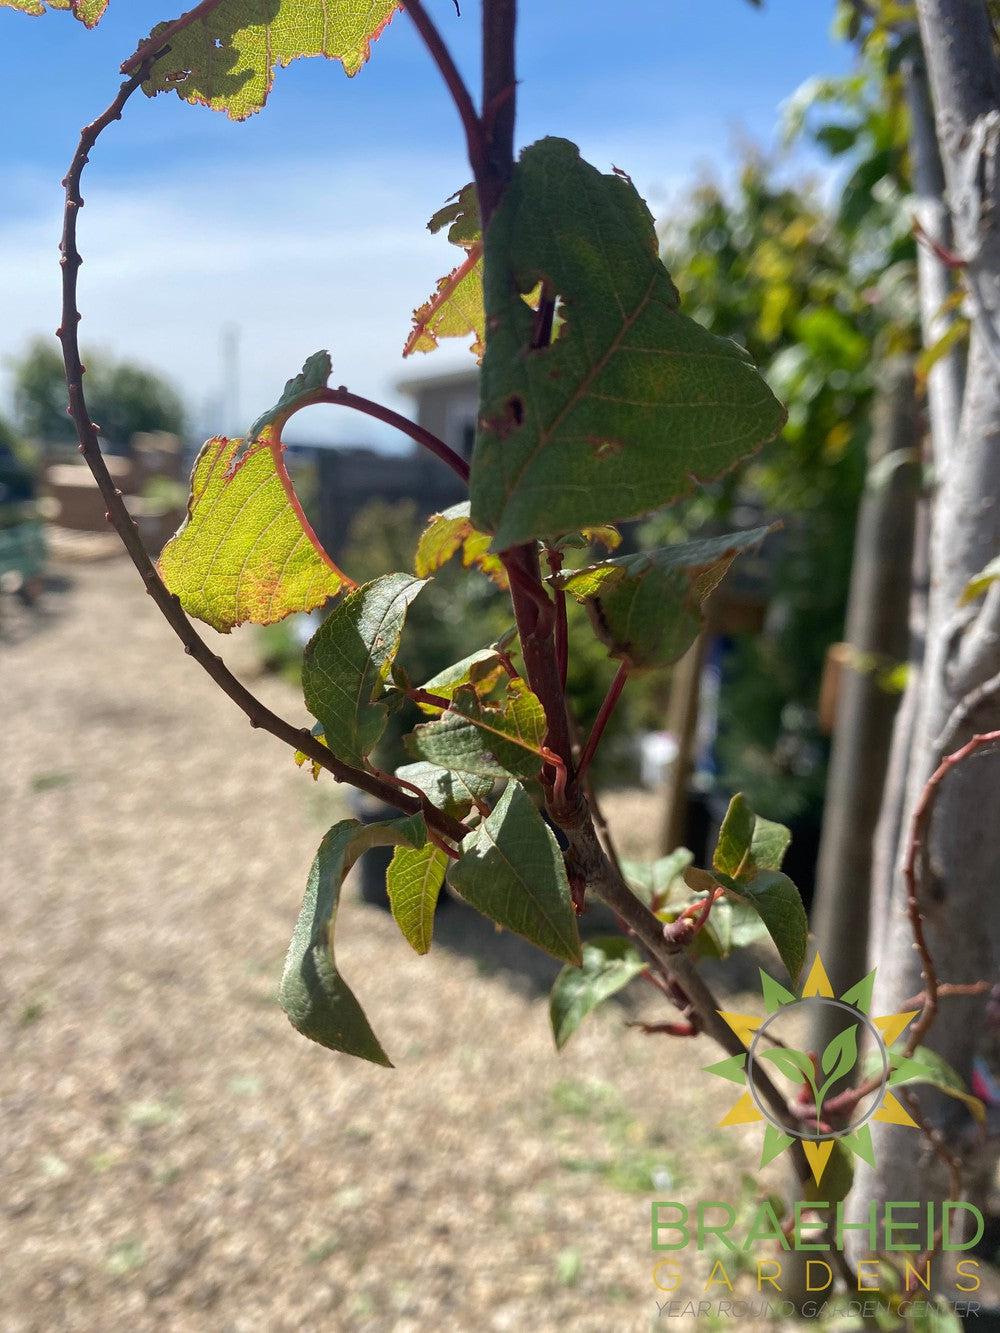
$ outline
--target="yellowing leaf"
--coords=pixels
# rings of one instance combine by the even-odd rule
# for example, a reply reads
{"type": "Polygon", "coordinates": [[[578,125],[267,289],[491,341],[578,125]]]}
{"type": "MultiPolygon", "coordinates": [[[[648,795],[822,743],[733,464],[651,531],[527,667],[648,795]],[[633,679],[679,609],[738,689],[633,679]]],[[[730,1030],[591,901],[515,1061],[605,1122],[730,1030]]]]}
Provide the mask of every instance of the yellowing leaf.
{"type": "Polygon", "coordinates": [[[430,948],[435,910],[449,860],[448,855],[429,841],[421,847],[397,846],[387,873],[386,885],[391,911],[405,938],[419,954],[426,954],[430,948]]]}
{"type": "Polygon", "coordinates": [[[169,50],[153,67],[143,89],[150,97],[164,91],[174,91],[185,101],[224,111],[234,120],[242,120],[263,107],[272,88],[275,70],[305,56],[323,56],[340,61],[347,75],[355,75],[369,58],[371,44],[383,31],[398,7],[397,0],[222,0],[215,9],[177,29],[174,24],[161,24],[151,32],[150,41],[170,27],[169,50]]]}
{"type": "Polygon", "coordinates": [[[107,8],[108,0],[0,0],[0,7],[8,7],[31,16],[39,16],[50,10],[70,11],[90,29],[97,24],[107,8]]]}
{"type": "Polygon", "coordinates": [[[960,605],[966,605],[983,595],[993,583],[1000,579],[1000,556],[991,561],[973,578],[966,585],[960,598],[960,605]]]}
{"type": "Polygon", "coordinates": [[[293,411],[307,400],[329,360],[325,353],[309,361],[302,375],[289,382],[278,405],[256,423],[249,440],[216,438],[206,443],[195,465],[186,521],[162,552],[157,566],[168,588],[178,596],[185,611],[224,633],[245,622],[271,624],[290,614],[315,609],[353,583],[326,554],[304,514],[285,465],[280,430],[293,411]]]}
{"type": "Polygon", "coordinates": [[[434,234],[448,226],[448,239],[466,252],[464,260],[438,282],[436,290],[424,304],[414,311],[412,328],[403,350],[404,358],[417,351],[428,352],[439,346],[439,338],[475,335],[470,349],[478,360],[484,349],[485,314],[483,303],[483,275],[481,231],[477,196],[474,185],[467,185],[431,218],[427,228],[434,234]]]}
{"type": "Polygon", "coordinates": [[[418,726],[406,741],[416,756],[458,773],[500,778],[510,775],[525,778],[537,777],[543,762],[541,752],[546,732],[546,719],[541,703],[521,679],[509,681],[505,694],[498,698],[482,699],[471,685],[459,686],[451,701],[451,707],[436,721],[418,726]]]}
{"type": "Polygon", "coordinates": [[[463,566],[478,568],[503,590],[507,588],[508,580],[500,558],[489,553],[490,537],[474,528],[469,517],[469,501],[464,501],[431,516],[419,540],[415,556],[415,572],[421,577],[426,577],[440,568],[461,550],[463,566]]]}
{"type": "Polygon", "coordinates": [[[526,149],[485,238],[485,305],[490,336],[483,364],[480,426],[471,467],[471,519],[478,529],[492,533],[494,550],[647,513],[689,489],[693,480],[718,476],[779,432],[786,415],[741,347],[711,334],[679,311],[677,292],[660,259],[652,216],[630,182],[619,175],[602,175],[566,140],[546,139],[526,149]],[[565,318],[557,338],[549,347],[534,348],[537,320],[521,297],[544,280],[565,318]]]}

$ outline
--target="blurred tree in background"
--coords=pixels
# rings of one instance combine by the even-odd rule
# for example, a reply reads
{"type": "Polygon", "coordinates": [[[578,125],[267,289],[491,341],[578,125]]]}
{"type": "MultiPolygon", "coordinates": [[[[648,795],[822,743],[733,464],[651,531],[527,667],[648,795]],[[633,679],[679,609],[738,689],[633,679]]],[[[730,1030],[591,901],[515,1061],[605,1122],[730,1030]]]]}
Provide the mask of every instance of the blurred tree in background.
{"type": "MultiPolygon", "coordinates": [[[[87,356],[87,389],[89,406],[105,440],[116,446],[126,446],[136,432],[162,430],[181,436],[185,425],[183,402],[171,385],[158,374],[129,361],[117,361],[102,355],[87,356]]],[[[19,426],[25,437],[46,446],[73,443],[76,437],[66,410],[65,378],[59,350],[45,339],[32,342],[23,355],[14,362],[14,405],[19,426]]]]}
{"type": "Polygon", "coordinates": [[[788,108],[788,138],[807,136],[833,160],[835,198],[818,182],[787,183],[778,165],[756,154],[746,156],[734,190],[707,183],[694,192],[681,218],[663,231],[665,255],[687,314],[747,348],[790,415],[783,435],[754,460],[698,498],[643,524],[642,544],[658,544],[707,525],[732,525],[737,506],[750,504],[785,518],[785,530],[773,543],[766,632],[736,639],[727,662],[720,700],[719,783],[727,792],[747,788],[776,818],[797,819],[810,809],[818,820],[825,782],[824,750],[816,719],[817,694],[828,649],[842,634],[858,505],[864,484],[872,405],[880,369],[916,346],[915,246],[908,209],[907,127],[897,73],[889,66],[888,53],[874,50],[860,69],[844,79],[816,81],[803,88],[788,108]]]}

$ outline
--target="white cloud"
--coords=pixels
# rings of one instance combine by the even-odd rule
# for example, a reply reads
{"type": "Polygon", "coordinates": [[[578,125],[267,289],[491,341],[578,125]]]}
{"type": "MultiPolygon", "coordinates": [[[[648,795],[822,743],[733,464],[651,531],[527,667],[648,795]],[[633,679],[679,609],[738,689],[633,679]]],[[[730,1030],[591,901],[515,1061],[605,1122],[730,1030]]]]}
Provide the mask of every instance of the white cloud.
{"type": "MultiPolygon", "coordinates": [[[[406,409],[394,386],[399,379],[466,366],[471,358],[458,344],[406,363],[400,355],[413,307],[424,300],[456,254],[443,238],[427,235],[425,220],[464,176],[451,158],[434,158],[416,151],[403,158],[320,164],[302,161],[197,165],[189,174],[102,184],[97,173],[87,183],[80,223],[82,344],[145,362],[166,374],[181,389],[200,427],[235,433],[270,403],[309,353],[328,347],[334,359],[334,382],[406,409]],[[227,324],[240,331],[239,418],[225,420],[220,334],[227,324]]],[[[8,183],[6,221],[0,221],[0,284],[5,312],[0,328],[0,365],[6,365],[32,335],[51,336],[58,322],[60,201],[49,185],[25,175],[8,183]]],[[[390,443],[399,438],[371,421],[323,407],[299,418],[289,437],[390,443]]],[[[659,196],[679,183],[659,145],[634,143],[629,165],[643,169],[635,182],[659,196]]],[[[593,160],[606,167],[600,150],[593,160]]]]}

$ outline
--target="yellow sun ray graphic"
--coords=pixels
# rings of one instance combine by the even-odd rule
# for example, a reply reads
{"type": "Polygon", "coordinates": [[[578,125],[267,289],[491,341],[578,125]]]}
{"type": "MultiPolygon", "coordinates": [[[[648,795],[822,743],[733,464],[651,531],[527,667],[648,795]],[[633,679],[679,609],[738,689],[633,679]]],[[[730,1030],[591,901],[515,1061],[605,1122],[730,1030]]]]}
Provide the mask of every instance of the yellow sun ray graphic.
{"type": "Polygon", "coordinates": [[[719,1123],[720,1127],[764,1124],[762,1167],[800,1141],[816,1185],[820,1184],[836,1149],[874,1163],[870,1121],[916,1128],[915,1122],[890,1089],[891,1084],[927,1072],[921,1062],[891,1049],[920,1011],[875,1016],[871,1014],[875,970],[837,997],[819,953],[797,995],[760,969],[765,1016],[720,1010],[720,1015],[747,1050],[707,1067],[705,1071],[739,1086],[744,1090],[719,1123]],[[795,1051],[768,1033],[769,1024],[778,1012],[807,1003],[832,1005],[857,1019],[834,1038],[822,1053],[795,1051]],[[803,1121],[803,1131],[797,1135],[780,1122],[755,1084],[755,1074],[765,1069],[773,1083],[776,1071],[799,1085],[798,1100],[816,1106],[803,1121]],[[838,1091],[872,1080],[872,1091],[852,1109],[865,1103],[865,1113],[851,1123],[832,1126],[822,1118],[832,1086],[838,1091]],[[857,1032],[866,1031],[870,1048],[866,1061],[859,1052],[857,1032]]]}

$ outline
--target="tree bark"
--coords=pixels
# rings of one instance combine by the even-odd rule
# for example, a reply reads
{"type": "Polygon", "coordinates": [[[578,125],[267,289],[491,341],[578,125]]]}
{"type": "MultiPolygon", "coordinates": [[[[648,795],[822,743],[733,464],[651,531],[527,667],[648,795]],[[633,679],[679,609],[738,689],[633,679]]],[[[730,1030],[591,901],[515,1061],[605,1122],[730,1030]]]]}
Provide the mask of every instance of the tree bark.
{"type": "MultiPolygon", "coordinates": [[[[943,449],[935,461],[936,489],[931,537],[927,645],[916,711],[901,843],[905,842],[914,801],[946,749],[952,752],[973,733],[1000,726],[1000,700],[991,693],[955,725],[969,694],[1000,672],[1000,588],[963,610],[958,605],[966,582],[1000,551],[1000,373],[998,367],[1000,308],[1000,76],[985,0],[918,0],[918,17],[929,72],[956,249],[965,262],[964,275],[970,294],[972,328],[962,411],[953,450],[943,449]]],[[[1000,767],[995,756],[985,752],[950,774],[935,805],[920,892],[930,949],[942,980],[955,983],[993,977],[1000,936],[1000,899],[996,874],[1000,861],[1000,767]]],[[[859,1173],[860,1192],[878,1200],[934,1197],[945,1187],[929,1174],[926,1156],[914,1130],[874,1125],[876,1169],[859,1173]]],[[[919,962],[903,912],[904,890],[896,869],[883,919],[874,1004],[876,1013],[892,1013],[922,989],[919,962]]],[[[948,998],[927,1040],[966,1078],[984,1027],[981,999],[948,998]]],[[[965,1114],[952,1103],[931,1108],[937,1117],[965,1114]]]]}
{"type": "MultiPolygon", "coordinates": [[[[842,994],[866,972],[872,851],[898,698],[880,683],[879,674],[888,664],[905,660],[908,647],[908,610],[915,509],[919,483],[919,436],[913,368],[908,361],[889,366],[876,399],[869,448],[868,483],[859,509],[845,637],[851,655],[842,672],[828,779],[812,923],[817,945],[836,993],[842,994]]],[[[811,1048],[822,1051],[840,1028],[832,1009],[821,1006],[810,1039],[811,1048]]]]}

